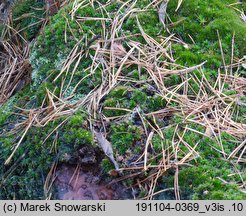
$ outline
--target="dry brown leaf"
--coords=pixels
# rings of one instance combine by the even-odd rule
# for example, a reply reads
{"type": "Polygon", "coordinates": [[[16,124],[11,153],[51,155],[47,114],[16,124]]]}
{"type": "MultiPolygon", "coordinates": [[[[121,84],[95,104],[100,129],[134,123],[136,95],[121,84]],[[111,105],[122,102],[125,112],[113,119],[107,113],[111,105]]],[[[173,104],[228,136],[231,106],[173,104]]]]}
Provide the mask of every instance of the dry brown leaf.
{"type": "Polygon", "coordinates": [[[127,52],[126,51],[122,44],[118,43],[113,43],[112,46],[113,51],[115,55],[120,56],[125,56],[127,52]]]}
{"type": "Polygon", "coordinates": [[[99,144],[102,148],[106,156],[111,160],[114,165],[116,170],[120,169],[119,168],[119,167],[117,163],[114,158],[112,146],[110,142],[104,137],[103,133],[94,131],[94,133],[99,144]]]}
{"type": "Polygon", "coordinates": [[[165,29],[165,21],[166,13],[168,2],[168,0],[164,0],[161,4],[158,12],[159,18],[159,20],[163,25],[165,29]]]}
{"type": "Polygon", "coordinates": [[[212,127],[207,126],[209,127],[206,127],[205,135],[208,137],[212,137],[214,134],[211,128],[212,127]]]}

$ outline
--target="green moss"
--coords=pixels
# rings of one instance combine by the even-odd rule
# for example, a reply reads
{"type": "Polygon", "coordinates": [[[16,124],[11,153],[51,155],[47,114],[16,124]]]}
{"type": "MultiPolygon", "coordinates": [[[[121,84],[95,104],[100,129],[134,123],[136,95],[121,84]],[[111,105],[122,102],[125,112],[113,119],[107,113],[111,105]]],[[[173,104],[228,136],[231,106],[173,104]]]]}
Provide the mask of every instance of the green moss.
{"type": "Polygon", "coordinates": [[[133,15],[128,18],[122,26],[122,30],[124,31],[126,35],[139,34],[135,36],[131,36],[132,40],[142,42],[140,43],[144,43],[146,42],[141,33],[140,28],[142,28],[145,33],[154,38],[158,41],[161,41],[156,36],[160,31],[162,26],[159,21],[158,16],[158,15],[155,10],[147,10],[149,11],[142,12],[138,12],[137,15],[133,15]],[[137,18],[138,18],[140,26],[138,26],[137,18]]]}
{"type": "Polygon", "coordinates": [[[104,173],[108,174],[110,171],[115,169],[114,165],[112,163],[109,159],[105,158],[106,159],[103,159],[100,165],[101,166],[104,173]]]}
{"type": "MultiPolygon", "coordinates": [[[[58,92],[67,98],[73,91],[74,97],[74,102],[75,102],[84,95],[88,93],[101,83],[102,68],[97,68],[93,74],[90,74],[91,71],[86,70],[92,63],[91,57],[85,57],[80,60],[79,64],[77,64],[78,58],[73,61],[67,72],[58,77],[57,77],[61,72],[62,65],[71,51],[76,46],[78,46],[78,52],[86,47],[86,43],[91,40],[96,35],[101,35],[103,27],[101,21],[90,21],[92,20],[84,21],[79,23],[69,15],[71,5],[60,10],[57,14],[50,18],[50,23],[44,29],[38,37],[36,42],[32,47],[30,59],[33,69],[32,77],[33,79],[33,84],[32,86],[35,91],[39,88],[42,82],[49,83],[55,88],[60,89],[61,81],[64,80],[64,85],[63,92],[58,92]],[[80,83],[75,92],[73,90],[77,83],[80,83]]],[[[103,15],[94,8],[89,6],[76,12],[76,16],[82,16],[102,17],[103,15]]],[[[94,54],[92,50],[90,54],[94,54]]]]}
{"type": "MultiPolygon", "coordinates": [[[[1,148],[0,152],[1,158],[0,174],[5,181],[1,183],[0,196],[1,199],[41,199],[45,198],[43,187],[45,179],[51,167],[54,162],[68,162],[72,160],[78,160],[78,155],[77,150],[85,146],[93,146],[95,147],[92,134],[88,129],[85,112],[82,110],[77,112],[62,125],[57,127],[66,119],[62,118],[49,123],[46,127],[36,128],[31,128],[27,133],[21,145],[17,150],[10,164],[5,166],[4,163],[6,159],[10,156],[13,143],[17,143],[22,134],[20,133],[18,137],[6,135],[0,137],[0,144],[1,148]],[[10,176],[7,175],[9,170],[11,170],[13,165],[16,166],[10,176]],[[54,133],[50,133],[56,128],[58,128],[54,133]],[[24,155],[24,156],[20,161],[19,159],[24,155]],[[17,160],[19,162],[14,165],[17,160]],[[45,143],[42,142],[46,139],[45,143]]],[[[13,119],[15,122],[17,119],[13,119]]]]}
{"type": "MultiPolygon", "coordinates": [[[[73,4],[71,4],[59,11],[55,16],[51,17],[50,22],[41,33],[37,39],[37,43],[32,47],[31,62],[34,69],[33,76],[34,83],[32,87],[39,86],[44,80],[53,84],[57,85],[61,82],[55,82],[53,81],[60,72],[62,62],[66,59],[73,47],[77,44],[78,48],[81,49],[85,48],[87,43],[96,35],[97,36],[103,35],[103,26],[101,21],[86,20],[79,23],[74,19],[72,19],[69,13],[73,4]],[[46,78],[53,73],[48,79],[46,78]]],[[[77,10],[75,16],[86,17],[103,17],[110,16],[114,17],[114,12],[123,5],[116,2],[111,4],[105,8],[110,13],[106,14],[104,10],[97,10],[98,5],[96,2],[94,8],[90,5],[77,10]]],[[[137,12],[140,22],[147,33],[153,36],[157,34],[159,27],[153,27],[158,25],[158,16],[155,10],[149,10],[146,12],[137,12]]],[[[75,93],[86,94],[101,83],[101,78],[102,68],[98,68],[96,72],[81,82],[75,93]]],[[[80,63],[76,69],[71,85],[72,86],[76,85],[80,80],[91,72],[84,70],[92,64],[90,57],[85,58],[81,59],[80,63]]],[[[139,33],[139,28],[136,28],[136,22],[135,13],[131,16],[127,17],[126,22],[123,23],[122,30],[126,35],[129,32],[133,33],[136,29],[139,33]]],[[[75,60],[66,74],[64,86],[68,85],[73,70],[75,66],[75,60]]],[[[148,5],[149,1],[140,1],[134,6],[142,8],[148,5]]],[[[106,28],[110,27],[110,23],[105,22],[106,28]]],[[[122,10],[127,10],[127,7],[123,7],[122,10]]],[[[92,55],[94,51],[90,50],[92,55]]],[[[64,75],[59,78],[63,79],[64,75]]]]}
{"type": "Polygon", "coordinates": [[[225,54],[226,60],[229,63],[231,53],[230,49],[232,41],[232,36],[235,31],[235,55],[242,55],[246,52],[244,44],[246,39],[245,23],[239,18],[239,14],[234,10],[226,5],[228,5],[235,2],[232,0],[217,0],[213,1],[209,0],[205,1],[201,0],[197,1],[184,1],[177,13],[175,11],[177,4],[177,0],[169,1],[168,12],[173,22],[183,20],[178,24],[171,27],[171,31],[181,38],[187,43],[192,44],[191,36],[196,43],[190,46],[189,50],[179,45],[174,46],[175,58],[177,58],[179,63],[186,65],[193,65],[208,59],[207,67],[215,68],[221,65],[221,58],[218,40],[217,31],[219,32],[221,38],[223,50],[225,54]]]}
{"type": "Polygon", "coordinates": [[[44,3],[43,1],[25,0],[20,0],[15,2],[14,5],[12,9],[13,23],[15,29],[21,31],[21,34],[28,40],[30,40],[37,36],[42,24],[42,19],[44,18],[45,14],[44,3]]]}
{"type": "MultiPolygon", "coordinates": [[[[244,193],[240,192],[239,187],[235,184],[225,184],[220,180],[215,177],[219,177],[219,173],[218,176],[213,176],[213,172],[219,172],[220,174],[225,170],[219,171],[218,168],[212,168],[212,166],[207,166],[203,165],[198,167],[187,168],[180,171],[179,176],[179,183],[181,191],[182,197],[184,199],[190,199],[215,200],[221,200],[226,199],[236,200],[241,199],[242,201],[246,197],[244,193]]],[[[227,174],[229,174],[227,169],[227,174]]]]}
{"type": "Polygon", "coordinates": [[[141,144],[141,133],[140,128],[139,128],[136,126],[123,123],[121,124],[115,124],[111,126],[110,138],[114,152],[118,152],[119,154],[123,155],[128,151],[132,151],[134,150],[136,146],[141,144]]]}
{"type": "Polygon", "coordinates": [[[128,109],[132,110],[136,107],[139,106],[143,112],[147,113],[159,110],[160,109],[165,107],[166,103],[166,101],[160,96],[153,91],[148,89],[148,87],[143,86],[142,88],[136,89],[129,87],[123,86],[119,86],[110,92],[103,104],[104,110],[104,114],[107,116],[118,116],[127,114],[128,112],[124,110],[119,110],[122,109],[128,109]],[[118,108],[117,110],[108,110],[107,107],[118,108]]]}
{"type": "Polygon", "coordinates": [[[236,120],[234,121],[239,122],[243,124],[246,124],[245,114],[246,112],[246,108],[243,104],[245,104],[246,102],[246,97],[244,96],[242,96],[239,98],[239,102],[242,103],[242,105],[236,105],[235,108],[233,116],[233,120],[236,120]]]}
{"type": "Polygon", "coordinates": [[[1,108],[0,111],[0,125],[4,125],[2,124],[6,123],[6,121],[11,114],[9,111],[4,108],[1,108]]]}
{"type": "Polygon", "coordinates": [[[158,152],[162,150],[163,145],[165,145],[165,143],[164,142],[158,134],[155,134],[152,139],[152,144],[156,152],[157,150],[158,152]]]}
{"type": "MultiPolygon", "coordinates": [[[[184,199],[193,199],[216,200],[220,200],[224,199],[228,200],[233,199],[238,200],[244,200],[246,197],[244,193],[240,191],[240,189],[236,183],[241,180],[238,174],[231,175],[235,173],[234,166],[228,161],[223,158],[222,154],[212,148],[214,147],[219,148],[219,147],[215,138],[201,138],[200,135],[193,132],[186,132],[184,136],[183,135],[183,140],[191,146],[194,146],[199,140],[200,142],[195,150],[200,153],[199,158],[198,158],[192,162],[193,167],[184,167],[179,170],[179,183],[181,198],[184,199]],[[223,181],[229,182],[226,185],[223,181]]],[[[222,143],[226,153],[230,153],[234,149],[236,148],[235,143],[233,143],[234,137],[226,133],[221,134],[222,143]]],[[[167,187],[172,187],[174,180],[173,173],[169,172],[171,176],[167,177],[163,177],[162,182],[167,187]]],[[[243,173],[243,167],[238,164],[237,169],[243,173]]],[[[170,140],[173,133],[170,133],[171,136],[167,139],[170,140]]],[[[170,196],[174,199],[174,194],[170,196]]],[[[182,150],[185,151],[185,149],[181,147],[182,150]]],[[[192,128],[192,125],[188,126],[192,128]]],[[[245,182],[245,175],[244,177],[243,177],[245,182]]],[[[171,127],[169,130],[172,131],[171,127]]],[[[167,194],[168,197],[170,194],[167,194]]],[[[159,142],[161,141],[159,138],[159,142]]]]}

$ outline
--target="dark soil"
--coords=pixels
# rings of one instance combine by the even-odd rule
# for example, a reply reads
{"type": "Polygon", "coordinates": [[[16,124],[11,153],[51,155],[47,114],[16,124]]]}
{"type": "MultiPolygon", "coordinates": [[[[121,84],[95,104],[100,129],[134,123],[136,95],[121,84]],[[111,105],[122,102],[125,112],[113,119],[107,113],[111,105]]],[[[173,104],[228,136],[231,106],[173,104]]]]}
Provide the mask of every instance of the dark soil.
{"type": "Polygon", "coordinates": [[[84,171],[82,167],[76,170],[76,166],[66,165],[62,165],[57,171],[57,177],[55,183],[56,190],[57,190],[56,195],[58,199],[65,200],[109,200],[128,199],[132,199],[131,195],[127,189],[119,183],[115,184],[110,184],[106,182],[104,178],[99,176],[92,172],[92,169],[88,171],[84,171]]]}

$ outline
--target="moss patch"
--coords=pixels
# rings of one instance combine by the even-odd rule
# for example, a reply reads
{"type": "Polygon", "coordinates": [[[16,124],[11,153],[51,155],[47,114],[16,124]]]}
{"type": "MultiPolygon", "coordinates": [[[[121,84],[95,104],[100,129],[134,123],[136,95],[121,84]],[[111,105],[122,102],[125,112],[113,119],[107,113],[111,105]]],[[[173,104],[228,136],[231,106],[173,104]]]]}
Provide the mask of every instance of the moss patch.
{"type": "Polygon", "coordinates": [[[189,49],[179,46],[174,46],[175,56],[177,58],[179,63],[186,65],[193,65],[205,60],[208,60],[208,66],[212,66],[214,69],[221,65],[221,58],[217,32],[218,31],[222,42],[223,52],[224,50],[227,63],[229,63],[231,52],[232,35],[235,33],[235,54],[241,56],[246,53],[245,47],[246,39],[245,23],[241,20],[239,14],[227,5],[231,4],[236,2],[232,0],[223,1],[221,0],[209,1],[184,1],[179,10],[175,12],[177,0],[169,1],[168,12],[172,21],[178,25],[170,26],[170,30],[178,36],[184,41],[190,45],[189,49]],[[195,44],[194,45],[192,39],[194,40],[195,44]]]}
{"type": "Polygon", "coordinates": [[[13,23],[13,27],[22,34],[22,36],[28,40],[34,39],[38,34],[42,24],[43,20],[45,16],[45,6],[43,1],[25,0],[20,0],[15,2],[14,5],[12,9],[13,23]]]}
{"type": "MultiPolygon", "coordinates": [[[[74,161],[74,163],[79,160],[78,149],[79,149],[85,146],[93,146],[93,140],[91,132],[87,130],[86,116],[82,110],[82,112],[78,112],[67,121],[64,126],[59,128],[56,132],[52,134],[51,133],[56,127],[64,121],[64,119],[60,119],[48,124],[47,127],[41,128],[33,128],[28,131],[21,145],[17,150],[12,161],[9,165],[4,165],[4,163],[11,153],[13,144],[19,141],[21,134],[17,137],[10,135],[1,136],[0,140],[1,150],[0,149],[1,159],[0,174],[2,178],[0,193],[0,199],[45,199],[44,188],[44,184],[48,173],[52,165],[56,162],[70,162],[74,161]],[[47,138],[48,134],[52,135],[48,138],[44,144],[43,141],[47,138]]],[[[17,121],[16,117],[13,121],[17,121]]]]}

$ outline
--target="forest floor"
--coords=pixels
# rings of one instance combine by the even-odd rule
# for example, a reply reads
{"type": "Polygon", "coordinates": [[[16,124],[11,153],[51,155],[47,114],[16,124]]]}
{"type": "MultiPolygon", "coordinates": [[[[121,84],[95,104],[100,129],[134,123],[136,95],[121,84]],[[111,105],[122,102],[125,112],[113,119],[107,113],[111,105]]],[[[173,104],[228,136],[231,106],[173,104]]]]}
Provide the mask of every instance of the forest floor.
{"type": "Polygon", "coordinates": [[[52,1],[17,0],[0,2],[0,153],[0,199],[206,199],[219,200],[223,199],[246,200],[246,24],[246,3],[235,0],[171,0],[130,0],[126,1],[66,0],[52,1]]]}

